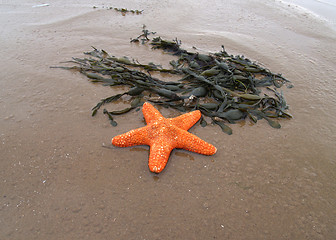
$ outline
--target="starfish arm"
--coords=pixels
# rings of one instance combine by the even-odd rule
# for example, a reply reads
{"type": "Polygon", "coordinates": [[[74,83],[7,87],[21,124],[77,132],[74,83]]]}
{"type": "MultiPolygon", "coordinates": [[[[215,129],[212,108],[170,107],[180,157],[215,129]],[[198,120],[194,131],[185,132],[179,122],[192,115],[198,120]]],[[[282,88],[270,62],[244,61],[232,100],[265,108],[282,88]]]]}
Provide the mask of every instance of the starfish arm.
{"type": "Polygon", "coordinates": [[[144,126],[146,127],[139,128],[120,135],[113,137],[111,143],[115,146],[122,147],[126,147],[138,145],[149,145],[148,136],[148,132],[147,130],[148,126],[144,126]]]}
{"type": "Polygon", "coordinates": [[[171,122],[170,123],[184,130],[187,130],[191,128],[194,124],[198,122],[198,121],[201,117],[201,112],[198,110],[190,112],[174,118],[167,119],[171,122]]]}
{"type": "Polygon", "coordinates": [[[143,105],[143,110],[142,108],[143,114],[145,119],[147,124],[148,124],[153,121],[157,120],[164,117],[160,113],[156,108],[155,110],[154,106],[147,102],[146,101],[143,105]]]}
{"type": "Polygon", "coordinates": [[[190,151],[205,155],[212,155],[216,153],[217,149],[217,148],[201,139],[198,137],[184,130],[179,130],[181,131],[181,132],[180,137],[175,141],[177,141],[176,148],[181,148],[190,151]],[[182,131],[184,132],[183,134],[182,131]]]}
{"type": "Polygon", "coordinates": [[[169,145],[161,143],[157,142],[159,143],[155,143],[150,146],[150,152],[148,165],[151,172],[160,173],[165,167],[167,163],[171,152],[174,148],[172,145],[169,145]]]}

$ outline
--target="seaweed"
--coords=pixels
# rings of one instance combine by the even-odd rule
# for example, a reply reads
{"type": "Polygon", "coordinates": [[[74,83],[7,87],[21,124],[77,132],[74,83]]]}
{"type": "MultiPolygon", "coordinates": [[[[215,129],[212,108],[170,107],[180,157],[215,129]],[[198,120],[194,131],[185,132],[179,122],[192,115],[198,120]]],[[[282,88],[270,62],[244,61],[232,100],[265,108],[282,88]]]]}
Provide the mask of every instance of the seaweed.
{"type": "Polygon", "coordinates": [[[150,32],[150,31],[146,29],[146,25],[143,25],[143,27],[142,34],[141,34],[137,37],[130,40],[130,42],[140,42],[140,40],[142,44],[144,44],[148,42],[149,40],[150,42],[149,35],[154,34],[156,34],[156,32],[150,32]]]}
{"type": "Polygon", "coordinates": [[[137,15],[144,13],[143,12],[143,10],[135,10],[124,8],[115,8],[117,7],[113,8],[111,7],[108,9],[113,9],[118,12],[121,12],[124,17],[126,13],[138,14],[137,15]]]}
{"type": "MultiPolygon", "coordinates": [[[[104,7],[104,6],[101,8],[106,8],[108,10],[116,10],[114,11],[119,12],[124,16],[126,16],[127,13],[130,13],[138,15],[143,13],[144,10],[140,10],[134,9],[136,10],[124,8],[110,7],[104,7]]],[[[93,6],[93,9],[99,8],[97,6],[93,6]]]]}
{"type": "Polygon", "coordinates": [[[282,93],[277,90],[286,84],[288,88],[294,87],[290,81],[278,73],[273,73],[268,69],[255,62],[241,55],[229,55],[223,45],[219,52],[207,54],[202,54],[198,52],[192,52],[181,48],[181,41],[176,38],[171,41],[158,37],[150,38],[155,32],[149,32],[144,24],[142,32],[139,36],[130,40],[131,43],[151,44],[152,49],[159,49],[165,52],[176,56],[176,60],[170,62],[171,69],[164,69],[161,65],[152,63],[142,64],[135,60],[124,57],[117,57],[109,54],[105,51],[96,49],[83,53],[89,57],[81,58],[73,58],[69,62],[77,65],[70,67],[59,66],[59,68],[76,70],[85,75],[91,82],[100,83],[106,86],[126,86],[128,90],[101,100],[92,109],[92,117],[105,104],[116,101],[126,95],[130,96],[130,107],[120,111],[108,111],[104,108],[104,112],[108,117],[112,126],[118,126],[113,116],[127,113],[142,106],[146,100],[168,108],[173,108],[183,112],[191,111],[196,109],[200,110],[203,116],[200,122],[203,127],[207,126],[205,116],[210,118],[213,124],[218,125],[226,134],[232,134],[232,130],[226,123],[232,124],[249,118],[253,124],[261,119],[265,119],[273,129],[282,127],[276,119],[285,118],[293,118],[288,112],[288,106],[282,93]],[[179,81],[166,81],[153,77],[153,72],[162,72],[180,77],[179,81]]]}

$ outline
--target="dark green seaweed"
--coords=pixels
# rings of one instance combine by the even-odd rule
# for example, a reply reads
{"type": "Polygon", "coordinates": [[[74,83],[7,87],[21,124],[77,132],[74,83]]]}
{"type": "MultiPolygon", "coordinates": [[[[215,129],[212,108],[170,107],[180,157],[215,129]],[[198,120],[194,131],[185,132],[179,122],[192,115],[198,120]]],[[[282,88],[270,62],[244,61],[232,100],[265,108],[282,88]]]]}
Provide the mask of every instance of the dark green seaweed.
{"type": "Polygon", "coordinates": [[[203,115],[200,122],[204,128],[207,124],[205,117],[209,117],[215,125],[219,125],[225,133],[232,134],[232,129],[224,123],[234,123],[248,118],[254,123],[261,119],[265,119],[272,128],[281,128],[280,124],[276,119],[293,117],[288,113],[288,106],[282,92],[276,90],[286,84],[288,88],[294,87],[288,80],[280,74],[275,73],[243,56],[228,55],[223,45],[221,51],[213,54],[205,54],[187,51],[181,48],[181,41],[175,39],[171,41],[165,40],[160,37],[150,38],[156,32],[150,32],[143,26],[142,34],[130,41],[134,43],[140,42],[144,44],[149,43],[153,49],[159,49],[176,56],[176,60],[170,62],[171,68],[167,69],[158,64],[151,63],[143,64],[125,57],[116,57],[96,48],[89,52],[85,52],[86,58],[74,58],[68,62],[77,64],[71,67],[57,67],[59,68],[77,70],[88,78],[91,82],[100,83],[106,86],[126,86],[128,90],[101,100],[92,110],[93,117],[103,105],[118,100],[127,94],[131,105],[125,109],[110,111],[104,110],[113,126],[117,125],[112,116],[126,113],[134,109],[138,109],[146,100],[168,108],[173,108],[183,112],[199,109],[203,115]],[[161,72],[172,75],[180,76],[180,81],[164,81],[152,76],[151,72],[161,72]]]}

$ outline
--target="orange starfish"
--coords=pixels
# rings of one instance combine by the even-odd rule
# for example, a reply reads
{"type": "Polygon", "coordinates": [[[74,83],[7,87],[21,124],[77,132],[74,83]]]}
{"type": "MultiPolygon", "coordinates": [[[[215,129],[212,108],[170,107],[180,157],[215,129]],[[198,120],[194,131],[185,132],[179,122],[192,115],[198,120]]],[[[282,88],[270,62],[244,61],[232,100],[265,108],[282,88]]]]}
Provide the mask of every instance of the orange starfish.
{"type": "Polygon", "coordinates": [[[187,113],[175,118],[164,118],[157,109],[154,108],[151,104],[146,102],[143,106],[143,112],[147,125],[144,127],[133,130],[121,135],[112,138],[112,144],[119,147],[127,147],[137,145],[149,145],[150,147],[149,163],[148,163],[150,171],[157,173],[161,172],[165,168],[171,152],[175,148],[179,148],[205,155],[212,155],[216,153],[217,149],[212,145],[204,141],[198,137],[186,131],[191,128],[201,117],[201,112],[198,110],[187,113]]]}

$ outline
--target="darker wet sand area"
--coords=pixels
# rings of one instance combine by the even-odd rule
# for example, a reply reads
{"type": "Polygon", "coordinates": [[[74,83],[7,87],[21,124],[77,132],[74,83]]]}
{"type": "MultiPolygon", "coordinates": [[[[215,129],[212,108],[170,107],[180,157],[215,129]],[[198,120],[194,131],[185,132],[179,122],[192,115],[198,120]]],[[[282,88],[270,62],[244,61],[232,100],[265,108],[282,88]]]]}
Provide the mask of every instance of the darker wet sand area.
{"type": "MultiPolygon", "coordinates": [[[[1,39],[0,90],[0,239],[332,239],[336,234],[336,151],[334,147],[336,139],[336,123],[335,92],[336,86],[335,31],[324,22],[277,1],[270,3],[266,1],[191,1],[118,1],[113,5],[83,1],[68,2],[60,0],[45,6],[34,7],[37,1],[13,1],[0,4],[1,39]],[[167,64],[172,57],[159,51],[152,51],[150,47],[129,43],[130,39],[139,35],[143,23],[150,30],[167,39],[176,37],[182,40],[182,47],[189,50],[194,46],[203,53],[220,51],[222,43],[229,53],[243,55],[262,64],[273,71],[281,73],[295,85],[292,89],[282,88],[294,119],[280,121],[282,129],[273,129],[264,121],[230,125],[234,133],[230,136],[222,133],[218,126],[210,125],[203,129],[198,122],[190,131],[219,149],[214,156],[205,156],[181,150],[174,150],[164,171],[157,176],[148,170],[148,146],[117,148],[110,145],[111,138],[130,130],[144,126],[143,113],[134,111],[118,117],[118,127],[112,127],[101,112],[91,118],[91,109],[100,99],[116,94],[118,90],[91,83],[80,73],[50,67],[75,57],[83,57],[83,52],[91,50],[91,46],[105,50],[113,55],[133,57],[141,61],[167,64]],[[110,6],[144,10],[142,14],[123,14],[106,8],[110,6]]],[[[176,117],[180,112],[158,107],[165,117],[176,117]]],[[[106,107],[124,107],[122,101],[106,107]]]]}

